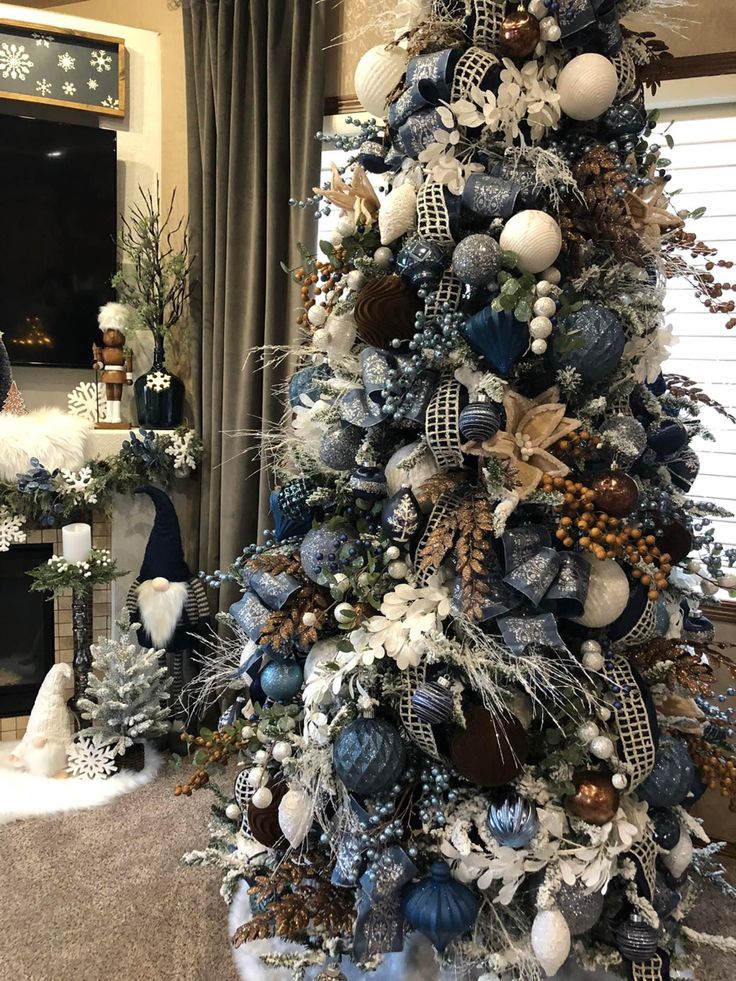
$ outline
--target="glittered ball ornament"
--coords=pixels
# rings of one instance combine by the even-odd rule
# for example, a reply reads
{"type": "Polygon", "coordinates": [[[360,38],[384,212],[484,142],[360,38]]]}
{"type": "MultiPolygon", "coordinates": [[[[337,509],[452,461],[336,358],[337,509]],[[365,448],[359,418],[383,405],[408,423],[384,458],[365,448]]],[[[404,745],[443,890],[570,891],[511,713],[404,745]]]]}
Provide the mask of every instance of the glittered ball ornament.
{"type": "Polygon", "coordinates": [[[618,75],[614,64],[607,58],[597,53],[584,53],[571,59],[562,70],[557,79],[557,90],[560,108],[564,114],[578,121],[589,121],[599,117],[610,108],[614,101],[618,87],[618,75]]]}
{"type": "Polygon", "coordinates": [[[634,962],[642,962],[651,960],[656,954],[658,945],[659,931],[647,923],[640,916],[632,915],[629,919],[618,925],[615,932],[617,945],[621,954],[626,960],[634,962]]]}
{"type": "Polygon", "coordinates": [[[476,920],[480,903],[478,896],[466,886],[452,878],[449,866],[443,862],[434,862],[431,868],[429,877],[408,886],[404,894],[402,905],[404,914],[411,927],[426,936],[440,953],[455,939],[470,930],[476,920]]]}
{"type": "Polygon", "coordinates": [[[586,304],[578,310],[567,316],[553,342],[553,365],[555,369],[574,368],[585,384],[601,380],[611,374],[620,363],[626,341],[625,334],[620,320],[616,314],[601,304],[586,304]]]}
{"type": "Polygon", "coordinates": [[[295,787],[290,789],[285,793],[278,806],[278,819],[279,825],[286,839],[292,847],[297,847],[304,841],[312,825],[314,809],[312,799],[302,787],[295,787]]]}
{"type": "Polygon", "coordinates": [[[628,465],[638,459],[646,448],[646,431],[640,422],[632,416],[620,414],[606,420],[600,429],[600,435],[604,437],[604,442],[615,461],[628,465]]]}
{"type": "Polygon", "coordinates": [[[687,444],[689,437],[686,429],[678,420],[665,419],[658,428],[648,430],[647,441],[651,449],[661,458],[674,454],[687,444]]]}
{"type": "Polygon", "coordinates": [[[379,231],[382,245],[389,245],[408,232],[416,225],[416,192],[414,187],[409,181],[392,189],[383,201],[380,208],[378,217],[379,231]]]}
{"type": "Polygon", "coordinates": [[[371,718],[358,718],[341,730],[333,744],[333,764],[336,774],[349,791],[364,796],[373,796],[386,790],[393,785],[403,772],[406,762],[406,748],[396,727],[386,720],[371,718]]]}
{"type": "Polygon", "coordinates": [[[601,826],[612,820],[618,810],[620,799],[619,793],[613,785],[609,775],[597,771],[577,771],[572,777],[576,792],[565,797],[565,809],[572,815],[590,824],[601,826]]]}
{"type": "Polygon", "coordinates": [[[551,977],[556,974],[568,958],[571,944],[571,936],[566,920],[560,911],[556,909],[540,910],[536,915],[532,925],[531,934],[531,945],[534,955],[547,976],[551,977]]]}
{"type": "Polygon", "coordinates": [[[513,848],[525,848],[531,843],[539,828],[539,822],[535,805],[519,794],[509,793],[491,802],[487,816],[487,822],[490,832],[500,845],[513,848]]]}
{"type": "Polygon", "coordinates": [[[295,697],[301,689],[303,681],[303,670],[300,664],[295,661],[272,661],[261,670],[260,677],[261,686],[266,696],[275,701],[280,702],[287,701],[295,697]]]}
{"type": "Polygon", "coordinates": [[[655,808],[649,808],[649,818],[653,826],[653,833],[656,843],[662,848],[669,851],[676,846],[680,839],[681,833],[681,826],[679,817],[676,812],[669,808],[655,808]]]}
{"type": "Polygon", "coordinates": [[[600,560],[585,552],[582,557],[590,567],[590,577],[582,615],[573,619],[577,623],[590,628],[600,628],[614,622],[623,612],[629,602],[630,586],[628,577],[621,567],[612,559],[600,560]]]}
{"type": "Polygon", "coordinates": [[[521,722],[512,715],[492,715],[484,706],[474,705],[465,710],[465,728],[458,727],[451,736],[450,757],[459,774],[470,782],[481,788],[498,787],[510,782],[521,770],[528,756],[528,741],[526,732],[521,722]]]}
{"type": "Polygon", "coordinates": [[[456,247],[452,255],[452,271],[457,278],[470,286],[483,287],[487,286],[497,274],[500,267],[501,250],[496,240],[487,235],[479,234],[472,234],[463,239],[456,247]]]}
{"type": "Polygon", "coordinates": [[[383,117],[389,96],[403,76],[408,59],[408,54],[405,49],[394,45],[390,46],[378,45],[368,50],[361,58],[356,66],[354,78],[356,95],[362,106],[367,112],[379,117],[383,117]]]}
{"type": "Polygon", "coordinates": [[[489,402],[471,402],[461,410],[458,419],[460,434],[464,440],[479,442],[489,439],[500,429],[502,420],[499,407],[489,402]]]}
{"type": "Polygon", "coordinates": [[[346,525],[339,525],[335,527],[323,526],[310,530],[303,539],[300,550],[300,557],[303,569],[307,576],[314,582],[320,585],[324,585],[333,578],[340,568],[339,559],[344,535],[348,539],[352,539],[355,534],[352,528],[346,525]]]}
{"type": "Polygon", "coordinates": [[[343,471],[350,470],[355,467],[357,454],[365,435],[363,430],[356,426],[345,424],[331,428],[324,433],[319,444],[319,458],[324,465],[335,471],[343,471]]]}
{"type": "Polygon", "coordinates": [[[694,769],[692,760],[685,744],[667,735],[660,739],[656,754],[654,766],[650,774],[638,787],[636,792],[640,798],[654,807],[672,807],[681,803],[689,792],[693,777],[694,769]]]}
{"type": "Polygon", "coordinates": [[[540,21],[525,10],[518,10],[507,15],[504,19],[501,26],[501,42],[503,55],[512,58],[523,58],[531,54],[535,49],[541,38],[540,21]]]}
{"type": "Polygon", "coordinates": [[[595,495],[596,508],[614,517],[624,517],[635,511],[639,500],[639,490],[635,480],[623,471],[613,471],[596,476],[590,483],[590,488],[595,495]]]}
{"type": "Polygon", "coordinates": [[[555,904],[564,917],[572,936],[577,936],[585,933],[592,929],[601,917],[604,904],[604,894],[599,891],[589,893],[581,881],[577,880],[572,886],[564,882],[555,897],[555,904]]]}
{"type": "Polygon", "coordinates": [[[542,211],[536,210],[524,210],[511,217],[506,223],[500,236],[499,243],[502,250],[514,253],[516,257],[518,268],[527,273],[540,273],[555,262],[562,248],[562,236],[560,227],[553,217],[542,211]]]}

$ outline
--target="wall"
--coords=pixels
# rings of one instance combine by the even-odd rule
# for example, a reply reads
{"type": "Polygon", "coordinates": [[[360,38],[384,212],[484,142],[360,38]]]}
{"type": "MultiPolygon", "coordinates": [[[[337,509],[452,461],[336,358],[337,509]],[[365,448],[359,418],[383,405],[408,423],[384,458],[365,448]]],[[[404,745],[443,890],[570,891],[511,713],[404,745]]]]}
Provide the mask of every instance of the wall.
{"type": "MultiPolygon", "coordinates": [[[[66,8],[57,8],[53,11],[37,10],[0,3],[0,18],[52,26],[61,26],[124,38],[128,54],[128,111],[125,118],[95,117],[91,114],[41,106],[29,108],[28,102],[17,105],[23,113],[90,125],[98,125],[118,131],[118,205],[121,212],[136,195],[138,185],[151,188],[162,169],[161,48],[159,36],[154,32],[106,21],[67,15],[66,8]]],[[[66,395],[82,380],[93,380],[93,374],[75,369],[18,367],[13,372],[29,409],[50,404],[66,408],[66,395]]],[[[90,14],[101,4],[91,2],[68,5],[90,14]]],[[[148,367],[148,355],[138,346],[138,363],[148,367]]],[[[107,4],[111,13],[115,7],[118,13],[130,3],[107,4]]],[[[13,111],[14,103],[2,102],[2,111],[13,111]]]]}

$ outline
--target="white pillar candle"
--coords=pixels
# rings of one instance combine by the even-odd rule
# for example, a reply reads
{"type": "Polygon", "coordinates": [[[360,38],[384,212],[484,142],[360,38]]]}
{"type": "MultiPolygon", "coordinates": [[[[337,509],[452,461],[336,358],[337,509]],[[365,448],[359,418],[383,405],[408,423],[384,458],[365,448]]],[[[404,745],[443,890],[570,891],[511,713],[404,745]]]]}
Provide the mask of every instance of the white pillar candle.
{"type": "Polygon", "coordinates": [[[69,563],[78,563],[87,560],[91,549],[91,525],[84,523],[76,523],[62,527],[62,550],[63,556],[69,563]]]}

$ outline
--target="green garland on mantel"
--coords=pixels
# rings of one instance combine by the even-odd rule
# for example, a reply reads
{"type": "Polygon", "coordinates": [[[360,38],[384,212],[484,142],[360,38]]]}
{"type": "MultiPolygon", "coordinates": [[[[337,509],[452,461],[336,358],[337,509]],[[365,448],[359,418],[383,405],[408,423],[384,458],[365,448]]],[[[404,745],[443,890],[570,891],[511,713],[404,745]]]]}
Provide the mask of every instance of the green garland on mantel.
{"type": "Polygon", "coordinates": [[[0,482],[0,533],[4,522],[9,529],[12,522],[17,529],[16,541],[23,540],[23,525],[33,525],[49,528],[71,521],[93,509],[111,512],[113,494],[130,494],[141,484],[148,483],[169,486],[176,477],[185,477],[198,468],[202,460],[203,444],[195,431],[186,427],[181,427],[172,433],[157,433],[151,430],[132,431],[117,454],[104,459],[89,461],[77,471],[63,469],[48,471],[40,460],[31,459],[31,468],[14,482],[0,482]]]}

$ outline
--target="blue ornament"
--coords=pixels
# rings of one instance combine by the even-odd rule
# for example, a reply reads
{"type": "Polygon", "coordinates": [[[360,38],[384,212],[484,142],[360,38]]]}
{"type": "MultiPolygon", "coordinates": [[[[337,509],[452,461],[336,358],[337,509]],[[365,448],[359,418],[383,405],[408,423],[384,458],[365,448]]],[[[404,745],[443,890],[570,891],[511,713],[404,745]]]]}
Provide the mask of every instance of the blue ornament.
{"type": "Polygon", "coordinates": [[[292,407],[303,404],[301,397],[303,395],[313,401],[319,399],[321,392],[319,382],[329,377],[331,373],[328,367],[324,365],[309,365],[297,371],[291,378],[289,382],[289,399],[292,407]]]}
{"type": "Polygon", "coordinates": [[[260,677],[261,687],[266,695],[273,700],[279,702],[287,701],[297,695],[301,688],[303,681],[303,667],[295,661],[288,660],[286,661],[272,661],[261,670],[260,677]]]}
{"type": "Polygon", "coordinates": [[[633,102],[621,101],[616,103],[601,116],[600,124],[606,136],[616,139],[627,136],[638,136],[647,126],[647,113],[643,107],[633,102]]]}
{"type": "Polygon", "coordinates": [[[626,341],[625,333],[619,319],[614,312],[599,304],[587,304],[564,319],[563,330],[555,335],[553,342],[553,365],[554,369],[574,368],[586,384],[601,380],[611,374],[619,364],[626,341]]]}
{"type": "Polygon", "coordinates": [[[523,356],[529,346],[528,326],[515,318],[512,313],[505,311],[495,312],[490,307],[486,307],[467,320],[463,328],[463,333],[470,347],[478,354],[482,356],[495,371],[502,375],[507,375],[523,356]]]}
{"type": "Polygon", "coordinates": [[[688,441],[688,432],[682,424],[675,420],[665,420],[658,429],[650,430],[647,435],[647,441],[651,449],[660,457],[668,456],[676,452],[686,445],[688,441]]]}
{"type": "Polygon", "coordinates": [[[306,502],[318,485],[314,478],[308,477],[299,477],[285,483],[278,491],[278,502],[281,513],[287,518],[298,519],[303,519],[311,516],[311,509],[306,502]]]}
{"type": "Polygon", "coordinates": [[[364,429],[348,424],[335,427],[325,432],[321,440],[319,450],[319,455],[321,462],[331,469],[338,471],[352,470],[356,463],[356,456],[365,435],[364,429]]]}
{"type": "Polygon", "coordinates": [[[440,245],[420,239],[416,239],[400,250],[396,258],[396,271],[416,289],[434,290],[438,284],[447,264],[445,249],[440,245]]]}
{"type": "Polygon", "coordinates": [[[693,778],[694,766],[685,744],[671,737],[661,737],[653,769],[647,778],[637,787],[637,793],[640,798],[655,807],[672,807],[681,803],[689,792],[693,778]]]}
{"type": "Polygon", "coordinates": [[[408,485],[402,485],[398,491],[388,499],[383,508],[381,522],[383,531],[387,538],[394,543],[406,545],[414,539],[421,528],[422,520],[422,514],[415,497],[408,485]]]}
{"type": "Polygon", "coordinates": [[[376,466],[359,466],[351,475],[348,482],[348,486],[357,500],[361,500],[367,503],[371,503],[386,496],[388,489],[384,468],[376,466]]]}
{"type": "Polygon", "coordinates": [[[443,952],[450,942],[470,930],[478,915],[479,899],[469,888],[452,878],[449,866],[443,862],[435,862],[431,867],[431,876],[407,887],[403,900],[403,908],[406,919],[413,928],[427,937],[439,952],[443,952]]]}
{"type": "Polygon", "coordinates": [[[644,962],[652,959],[657,952],[659,931],[644,921],[640,916],[633,915],[627,920],[620,924],[616,929],[616,940],[620,952],[625,959],[634,962],[644,962]]]}
{"type": "Polygon", "coordinates": [[[653,825],[655,841],[659,846],[668,851],[675,847],[681,837],[681,826],[679,816],[672,810],[668,808],[650,808],[649,817],[653,825]]]}
{"type": "Polygon", "coordinates": [[[412,709],[414,713],[420,720],[429,724],[440,724],[450,721],[453,717],[453,696],[447,679],[440,679],[436,682],[426,682],[420,685],[411,696],[412,709]]]}
{"type": "Polygon", "coordinates": [[[360,717],[346,726],[339,734],[333,744],[333,763],[336,774],[350,792],[363,796],[374,796],[390,788],[403,773],[406,761],[406,748],[396,727],[386,720],[360,717]]]}
{"type": "Polygon", "coordinates": [[[495,839],[503,846],[514,848],[525,848],[532,840],[538,831],[539,823],[536,808],[532,802],[515,793],[510,793],[490,804],[487,816],[488,827],[495,839]]]}
{"type": "Polygon", "coordinates": [[[489,402],[471,402],[461,410],[458,420],[460,433],[464,440],[480,442],[491,438],[499,429],[501,425],[501,415],[498,407],[489,402]]]}
{"type": "Polygon", "coordinates": [[[341,559],[340,554],[344,542],[355,538],[355,533],[349,525],[338,525],[334,527],[325,525],[308,532],[303,539],[300,550],[300,556],[303,570],[310,579],[320,585],[324,585],[333,579],[335,574],[340,571],[341,559]]]}
{"type": "Polygon", "coordinates": [[[269,505],[274,525],[274,539],[279,542],[291,537],[303,535],[309,528],[311,524],[311,517],[307,516],[299,518],[290,517],[283,513],[280,502],[280,492],[275,490],[269,496],[269,505]]]}
{"type": "Polygon", "coordinates": [[[698,476],[700,464],[697,454],[692,450],[688,448],[681,451],[671,458],[666,460],[665,464],[670,473],[674,484],[683,491],[688,492],[698,476]]]}

